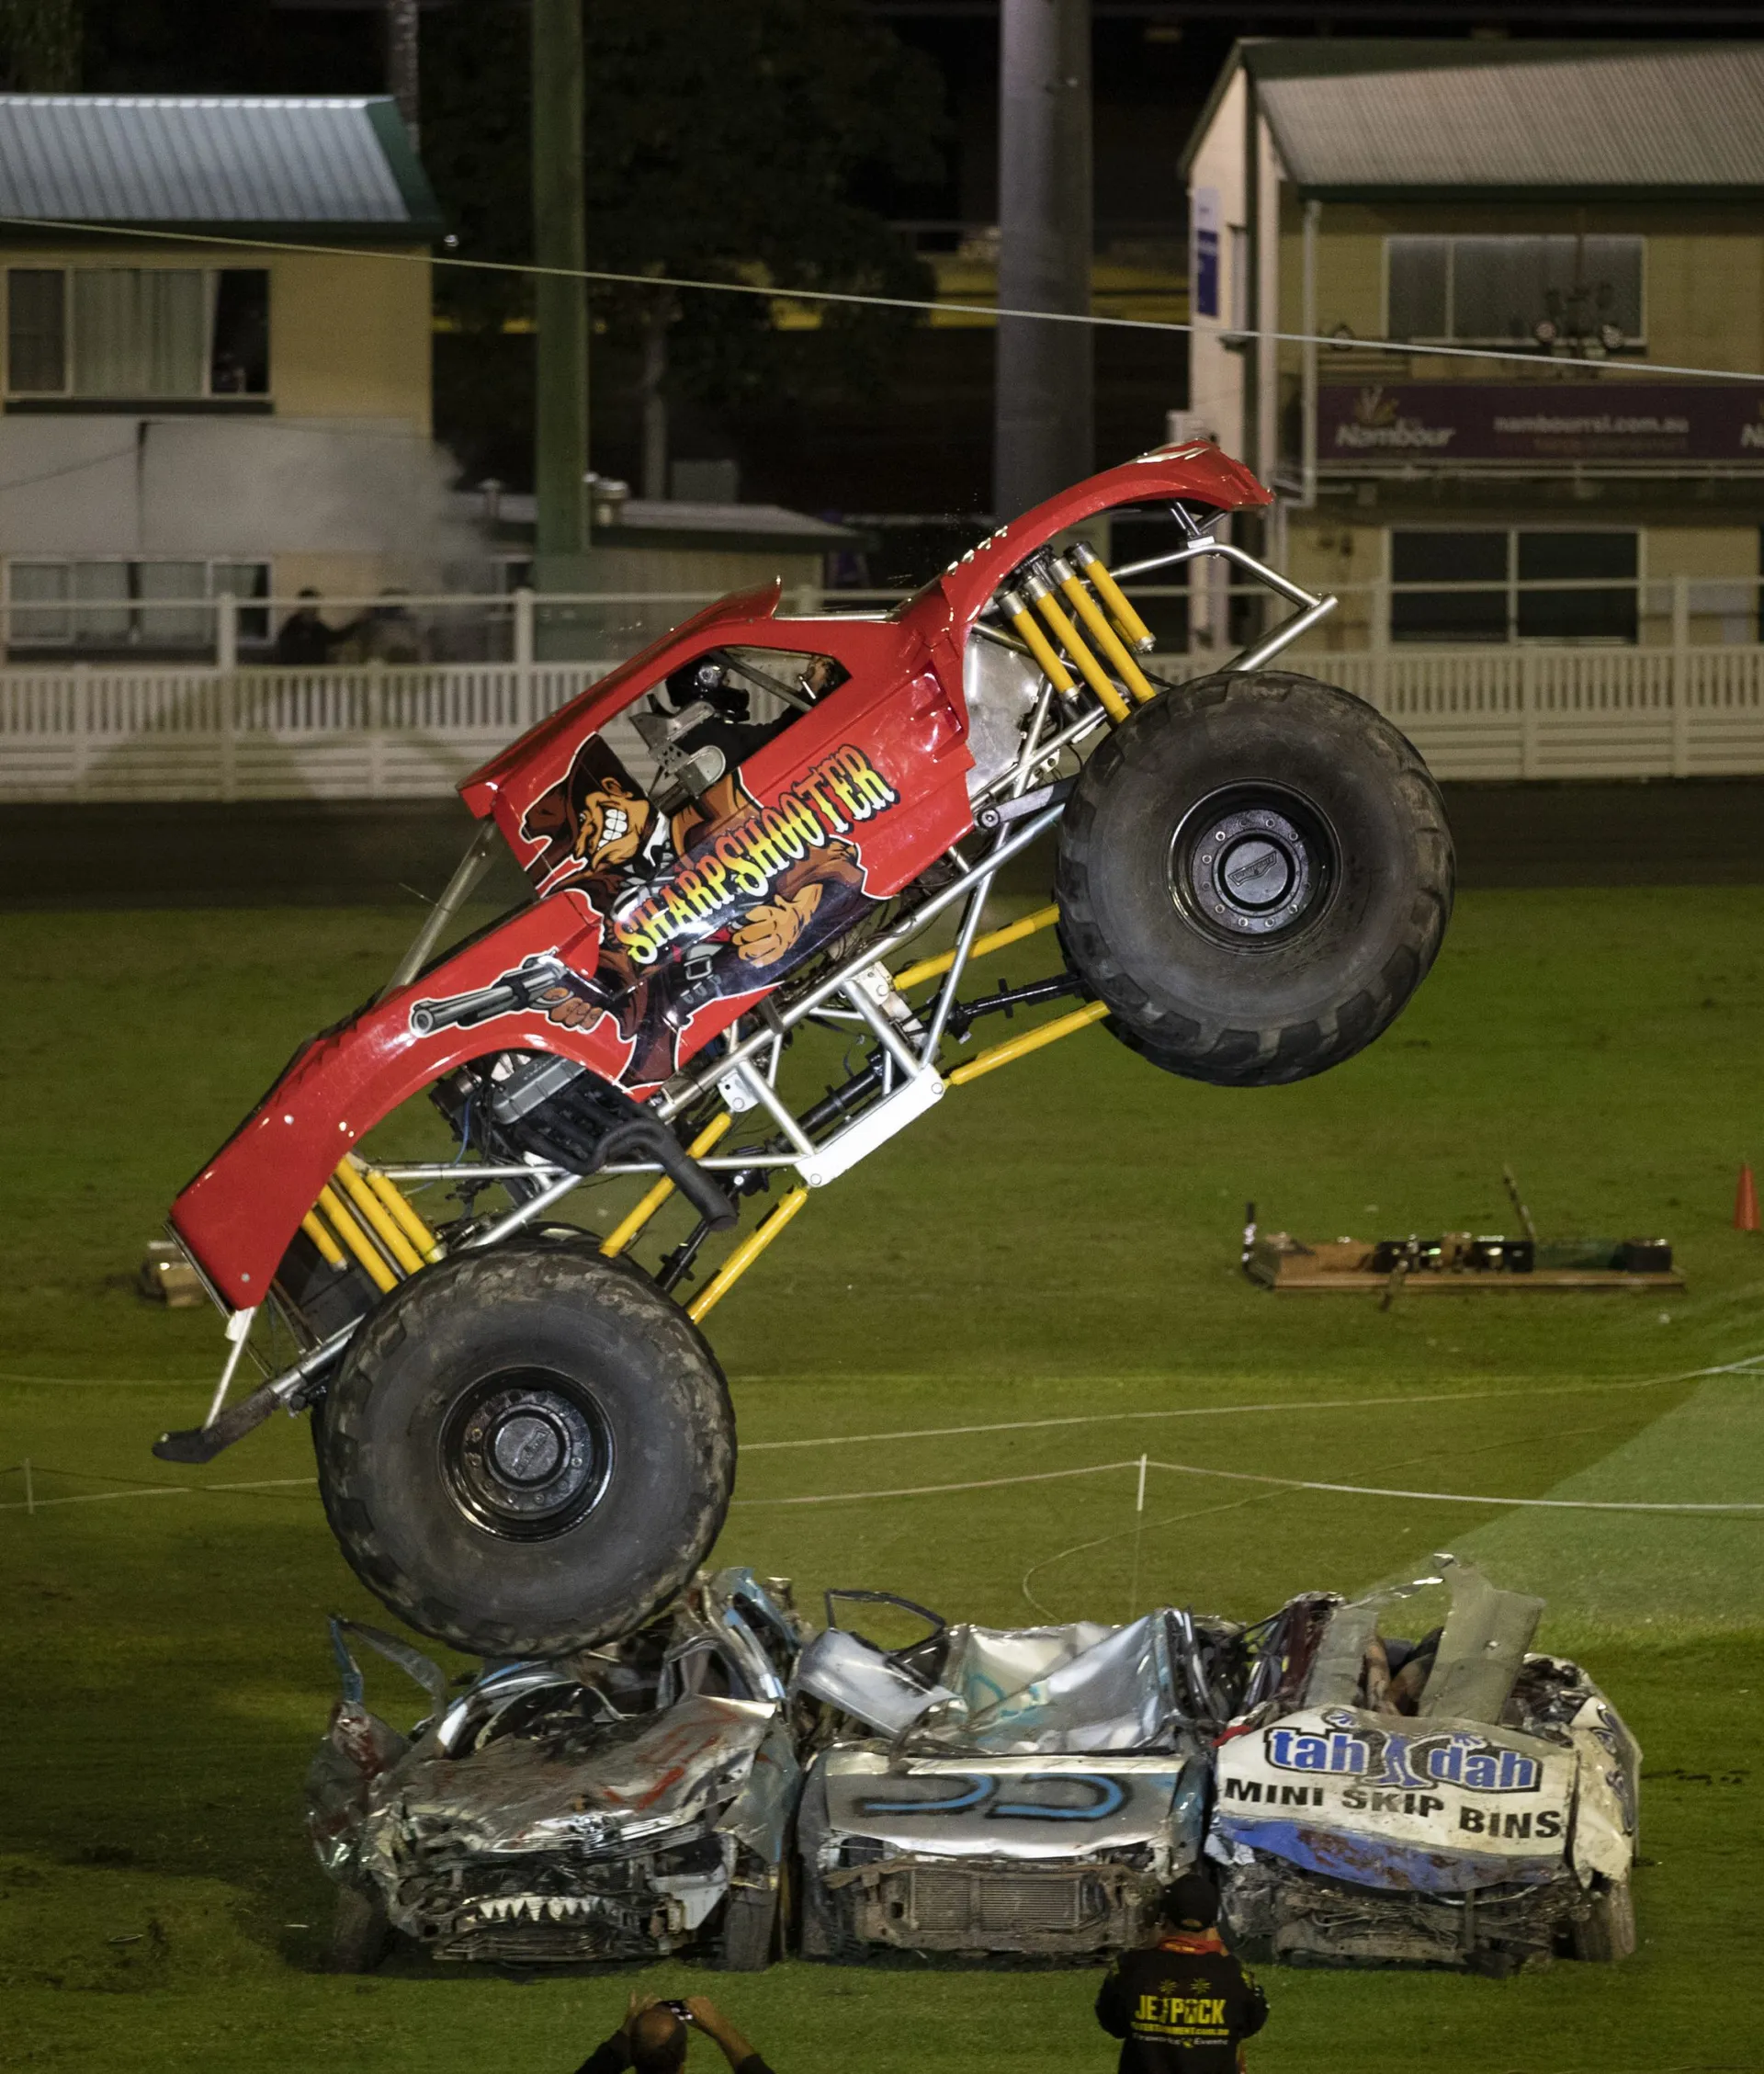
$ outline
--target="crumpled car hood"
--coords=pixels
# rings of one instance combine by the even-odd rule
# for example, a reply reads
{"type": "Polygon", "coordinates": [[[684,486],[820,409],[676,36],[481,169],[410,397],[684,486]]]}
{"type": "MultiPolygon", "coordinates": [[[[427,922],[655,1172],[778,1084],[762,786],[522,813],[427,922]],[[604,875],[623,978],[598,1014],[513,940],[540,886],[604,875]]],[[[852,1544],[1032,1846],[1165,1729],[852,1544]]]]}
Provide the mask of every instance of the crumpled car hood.
{"type": "Polygon", "coordinates": [[[479,1856],[541,1853],[571,1846],[579,1851],[616,1851],[628,1842],[698,1820],[712,1801],[737,1792],[778,1716],[769,1704],[694,1695],[639,1723],[612,1727],[569,1755],[523,1738],[500,1739],[457,1759],[435,1753],[426,1738],[380,1782],[364,1826],[362,1863],[381,1876],[396,1877],[392,1863],[408,1839],[420,1836],[424,1851],[479,1856]]]}

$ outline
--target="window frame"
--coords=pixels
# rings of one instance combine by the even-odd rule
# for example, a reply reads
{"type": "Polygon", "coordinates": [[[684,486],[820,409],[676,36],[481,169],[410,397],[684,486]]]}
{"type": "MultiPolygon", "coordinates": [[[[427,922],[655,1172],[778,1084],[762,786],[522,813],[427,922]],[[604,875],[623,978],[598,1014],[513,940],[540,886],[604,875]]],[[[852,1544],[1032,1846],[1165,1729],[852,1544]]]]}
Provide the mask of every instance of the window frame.
{"type": "Polygon", "coordinates": [[[1491,526],[1435,524],[1390,526],[1384,528],[1384,636],[1388,647],[1405,649],[1575,647],[1579,648],[1631,649],[1642,646],[1641,625],[1647,588],[1646,527],[1617,525],[1522,525],[1491,526]],[[1631,593],[1634,601],[1635,630],[1634,636],[1602,635],[1521,634],[1520,604],[1523,596],[1574,590],[1581,579],[1522,579],[1519,576],[1521,536],[1599,536],[1624,537],[1634,540],[1634,573],[1632,577],[1584,580],[1611,594],[1631,593]],[[1424,534],[1454,537],[1475,535],[1505,538],[1505,574],[1503,578],[1466,579],[1462,588],[1447,588],[1442,580],[1399,583],[1394,574],[1396,535],[1424,534]],[[1483,640],[1459,633],[1437,635],[1397,631],[1395,605],[1399,595],[1421,595],[1430,593],[1441,596],[1501,594],[1506,601],[1506,628],[1501,640],[1483,640]]]}
{"type": "Polygon", "coordinates": [[[271,405],[276,392],[273,343],[274,269],[267,264],[254,266],[189,266],[167,259],[154,263],[93,266],[64,262],[36,264],[22,259],[6,262],[5,275],[5,407],[28,411],[34,405],[74,404],[99,410],[141,404],[187,409],[212,405],[223,410],[262,411],[271,405]],[[198,272],[202,278],[203,323],[208,343],[200,391],[155,393],[150,391],[128,393],[83,391],[74,387],[78,323],[75,277],[85,272],[198,272]],[[62,279],[62,387],[22,390],[14,387],[11,318],[11,283],[14,273],[58,273],[62,279]],[[222,275],[231,273],[260,274],[265,279],[265,386],[260,391],[214,389],[215,330],[222,275]]]}
{"type": "Polygon", "coordinates": [[[1582,243],[1593,236],[1632,242],[1640,248],[1638,295],[1641,324],[1636,334],[1625,334],[1622,346],[1609,350],[1616,354],[1647,351],[1649,339],[1651,240],[1646,233],[1625,232],[1448,232],[1414,231],[1385,232],[1381,240],[1382,331],[1385,340],[1395,340],[1391,321],[1391,266],[1393,244],[1399,239],[1437,238],[1448,247],[1445,283],[1445,332],[1440,334],[1415,333],[1400,344],[1509,346],[1537,344],[1530,337],[1515,340],[1511,334],[1463,335],[1455,333],[1454,248],[1460,242],[1499,240],[1515,244],[1555,236],[1572,236],[1582,243]]]}
{"type": "Polygon", "coordinates": [[[0,614],[6,654],[47,652],[118,654],[135,652],[185,659],[213,648],[218,622],[212,609],[224,595],[235,596],[241,647],[268,647],[273,640],[269,608],[274,588],[273,557],[175,555],[135,556],[17,554],[7,557],[0,614]],[[156,597],[142,592],[139,572],[144,567],[202,567],[204,593],[197,597],[156,597]],[[186,643],[146,638],[154,614],[178,610],[203,612],[211,624],[201,639],[186,643]],[[74,594],[73,571],[90,567],[120,568],[127,572],[125,595],[113,600],[79,600],[74,594]],[[62,571],[68,582],[62,600],[16,598],[16,573],[22,569],[62,571]],[[129,629],[121,640],[101,640],[85,637],[77,621],[83,606],[94,612],[105,610],[128,614],[129,629]],[[70,629],[65,635],[18,637],[14,626],[17,615],[53,613],[67,615],[70,629]],[[261,573],[261,586],[245,597],[217,580],[224,573],[248,569],[261,573]]]}

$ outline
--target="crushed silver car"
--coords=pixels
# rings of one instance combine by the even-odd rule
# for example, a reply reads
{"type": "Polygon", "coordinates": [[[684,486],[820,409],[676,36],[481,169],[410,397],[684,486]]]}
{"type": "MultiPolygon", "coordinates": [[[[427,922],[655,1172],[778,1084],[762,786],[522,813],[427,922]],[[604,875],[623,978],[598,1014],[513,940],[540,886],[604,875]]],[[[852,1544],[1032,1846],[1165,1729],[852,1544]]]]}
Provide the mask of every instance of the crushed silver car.
{"type": "Polygon", "coordinates": [[[1350,1603],[1327,1593],[1299,1596],[1250,1638],[1258,1649],[1241,1714],[1220,1740],[1207,1852],[1220,1873],[1224,1921],[1238,1950],[1295,1964],[1414,1964],[1499,1975],[1548,1964],[1555,1955],[1616,1961],[1635,1948],[1630,1874],[1635,1850],[1640,1751],[1609,1699],[1575,1662],[1529,1651],[1544,1602],[1494,1588],[1474,1566],[1436,1557],[1443,1573],[1350,1603]],[[1452,1594],[1445,1624],[1416,1643],[1386,1638],[1380,1626],[1389,1608],[1418,1589],[1445,1581],[1452,1594]]]}
{"type": "Polygon", "coordinates": [[[372,1966],[399,1930],[440,1960],[534,1964],[648,1958],[695,1948],[739,1970],[764,1966],[777,1946],[783,1859],[801,1778],[786,1715],[787,1685],[806,1632],[784,1583],[728,1569],[693,1585],[667,1615],[618,1644],[556,1662],[518,1662],[490,1669],[456,1697],[429,1659],[381,1631],[334,1619],[331,1629],[345,1687],[308,1778],[308,1830],[323,1867],[340,1887],[334,1964],[350,1971],[372,1966]],[[406,1739],[368,1710],[350,1638],[361,1639],[413,1675],[431,1695],[434,1710],[406,1739]]]}
{"type": "Polygon", "coordinates": [[[793,1690],[820,1707],[819,1748],[805,1783],[797,1829],[805,1956],[852,1957],[875,1945],[942,1953],[1013,1953],[1085,1961],[1137,1940],[1148,1926],[1160,1888],[1196,1861],[1204,1840],[1210,1735],[1236,1709],[1245,1666],[1238,1625],[1163,1610],[1118,1627],[1091,1622],[1016,1630],[947,1624],[939,1615],[883,1592],[829,1592],[827,1627],[801,1653],[793,1690]],[[838,1600],[888,1604],[925,1621],[928,1631],[904,1648],[887,1651],[835,1619],[838,1600]]]}

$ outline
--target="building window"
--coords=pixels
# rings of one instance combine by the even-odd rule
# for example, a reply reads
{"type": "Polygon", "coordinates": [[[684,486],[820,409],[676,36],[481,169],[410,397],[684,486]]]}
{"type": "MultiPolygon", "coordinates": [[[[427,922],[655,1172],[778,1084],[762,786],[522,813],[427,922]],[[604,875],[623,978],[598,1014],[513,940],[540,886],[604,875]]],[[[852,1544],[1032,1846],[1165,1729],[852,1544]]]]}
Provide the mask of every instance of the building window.
{"type": "Polygon", "coordinates": [[[1635,643],[1639,634],[1639,536],[1633,531],[1447,530],[1392,530],[1390,631],[1393,640],[1458,644],[1484,642],[1635,643]]]}
{"type": "Polygon", "coordinates": [[[10,650],[149,651],[174,652],[208,650],[217,640],[213,599],[228,594],[242,601],[238,618],[239,640],[246,644],[268,642],[269,617],[266,601],[271,572],[267,562],[209,562],[199,561],[12,561],[6,572],[7,646],[10,650]]]}
{"type": "Polygon", "coordinates": [[[1228,226],[1228,255],[1227,283],[1230,336],[1240,341],[1247,333],[1250,321],[1251,248],[1248,226],[1233,224],[1228,226]]]}
{"type": "Polygon", "coordinates": [[[1579,344],[1600,353],[1644,345],[1644,244],[1640,236],[1394,236],[1387,239],[1387,333],[1391,338],[1430,342],[1579,344]]]}
{"type": "Polygon", "coordinates": [[[8,389],[20,393],[62,392],[66,387],[66,275],[62,269],[13,268],[8,271],[8,389]]]}
{"type": "Polygon", "coordinates": [[[229,269],[93,267],[58,268],[11,267],[7,276],[7,393],[19,397],[65,396],[85,400],[164,400],[267,394],[269,276],[266,269],[229,269]]]}

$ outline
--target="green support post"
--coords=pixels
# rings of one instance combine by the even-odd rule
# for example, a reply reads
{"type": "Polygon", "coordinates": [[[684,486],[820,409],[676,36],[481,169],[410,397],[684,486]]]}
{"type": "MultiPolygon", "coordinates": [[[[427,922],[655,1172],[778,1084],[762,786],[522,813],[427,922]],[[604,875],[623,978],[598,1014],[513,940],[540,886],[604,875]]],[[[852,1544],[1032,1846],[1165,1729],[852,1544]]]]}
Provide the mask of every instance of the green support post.
{"type": "MultiPolygon", "coordinates": [[[[534,281],[537,343],[536,437],[536,586],[540,592],[585,588],[590,516],[585,479],[588,464],[588,317],[584,280],[541,273],[534,281]]],[[[582,0],[531,0],[534,258],[539,266],[581,272],[585,265],[582,0]]]]}

